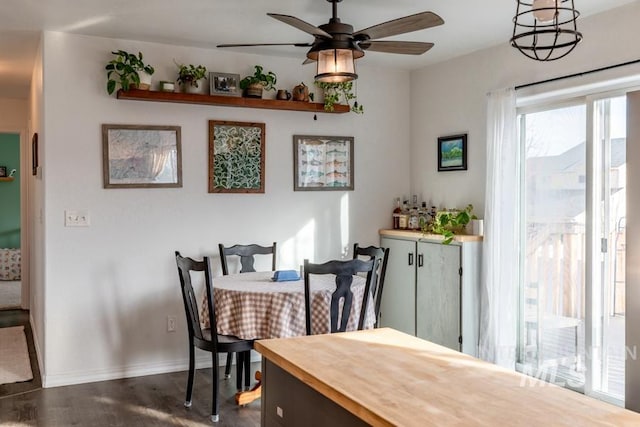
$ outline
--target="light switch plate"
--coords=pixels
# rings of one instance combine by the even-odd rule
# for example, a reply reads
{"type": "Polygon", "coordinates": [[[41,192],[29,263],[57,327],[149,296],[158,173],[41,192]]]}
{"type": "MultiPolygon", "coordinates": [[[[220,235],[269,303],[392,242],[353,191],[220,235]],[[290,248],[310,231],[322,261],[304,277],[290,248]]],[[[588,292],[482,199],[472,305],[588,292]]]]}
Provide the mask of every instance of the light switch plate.
{"type": "Polygon", "coordinates": [[[89,214],[87,210],[65,210],[65,227],[88,227],[90,224],[89,218],[89,214]]]}

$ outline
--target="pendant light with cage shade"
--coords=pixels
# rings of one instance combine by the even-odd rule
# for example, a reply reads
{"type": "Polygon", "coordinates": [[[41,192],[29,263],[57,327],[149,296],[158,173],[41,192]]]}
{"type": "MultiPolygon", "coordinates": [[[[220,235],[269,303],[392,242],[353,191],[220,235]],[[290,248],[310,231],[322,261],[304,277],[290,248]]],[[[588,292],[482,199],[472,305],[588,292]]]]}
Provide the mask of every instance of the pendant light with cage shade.
{"type": "Polygon", "coordinates": [[[576,21],[580,14],[575,8],[574,0],[517,0],[517,6],[516,14],[513,19],[514,25],[513,35],[510,41],[512,46],[516,48],[527,57],[540,61],[550,61],[559,59],[570,53],[582,39],[582,34],[578,31],[576,21]]]}

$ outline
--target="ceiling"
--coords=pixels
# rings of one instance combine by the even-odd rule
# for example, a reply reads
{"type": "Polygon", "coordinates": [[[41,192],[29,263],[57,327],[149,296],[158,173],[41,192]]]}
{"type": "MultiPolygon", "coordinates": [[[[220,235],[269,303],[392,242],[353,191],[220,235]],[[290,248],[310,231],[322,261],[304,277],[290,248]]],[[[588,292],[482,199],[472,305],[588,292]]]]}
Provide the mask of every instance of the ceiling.
{"type": "MultiPolygon", "coordinates": [[[[30,0],[1,0],[0,5],[0,97],[26,99],[40,32],[44,30],[208,48],[224,43],[277,43],[312,42],[312,36],[267,16],[267,12],[292,15],[314,25],[327,23],[331,15],[331,4],[324,0],[181,0],[30,0]]],[[[512,32],[512,20],[516,7],[515,0],[345,0],[338,4],[338,17],[358,30],[383,22],[423,11],[431,11],[441,16],[446,23],[442,26],[389,38],[384,40],[399,40],[433,42],[435,47],[421,56],[400,55],[370,52],[361,60],[367,63],[414,69],[480,49],[508,42],[512,32]]],[[[576,7],[583,17],[639,0],[575,0],[576,7]]],[[[304,60],[306,48],[288,47],[233,48],[239,52],[296,57],[304,60]]]]}

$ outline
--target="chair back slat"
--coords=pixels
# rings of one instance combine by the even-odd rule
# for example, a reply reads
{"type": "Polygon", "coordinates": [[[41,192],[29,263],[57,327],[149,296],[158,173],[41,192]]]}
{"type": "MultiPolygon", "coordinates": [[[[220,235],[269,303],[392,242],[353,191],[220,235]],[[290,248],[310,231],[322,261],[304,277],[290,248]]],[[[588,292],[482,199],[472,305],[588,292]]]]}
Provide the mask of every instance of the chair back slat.
{"type": "Polygon", "coordinates": [[[222,244],[218,244],[223,274],[224,275],[228,275],[229,273],[227,261],[227,256],[231,256],[235,255],[240,257],[241,267],[240,273],[254,272],[256,271],[254,266],[255,260],[254,255],[265,255],[272,254],[272,270],[276,270],[277,243],[274,241],[272,246],[261,246],[256,244],[242,245],[234,245],[230,247],[226,247],[222,244]]]}
{"type": "Polygon", "coordinates": [[[353,276],[359,273],[367,273],[365,286],[357,328],[362,329],[364,324],[373,277],[373,272],[378,262],[374,259],[367,261],[356,259],[347,261],[330,261],[323,264],[313,264],[304,259],[305,308],[306,335],[312,334],[311,319],[311,307],[310,274],[335,274],[336,290],[331,294],[330,311],[330,333],[346,331],[347,325],[353,302],[353,293],[352,288],[353,276]]]}
{"type": "MultiPolygon", "coordinates": [[[[177,250],[175,253],[182,293],[190,339],[195,338],[201,340],[205,340],[201,326],[196,294],[192,283],[191,272],[204,272],[204,282],[209,315],[209,322],[212,331],[216,331],[216,325],[215,306],[213,303],[213,293],[211,267],[210,257],[204,257],[203,261],[197,261],[191,258],[181,256],[177,250]]],[[[215,345],[217,334],[212,332],[211,339],[215,345]]]]}
{"type": "Polygon", "coordinates": [[[374,272],[374,277],[371,290],[374,300],[374,305],[376,320],[375,326],[378,327],[379,315],[386,272],[389,253],[389,248],[371,246],[365,247],[360,247],[358,243],[355,243],[353,250],[353,259],[359,259],[359,257],[364,257],[367,259],[375,259],[379,262],[374,272]]]}
{"type": "Polygon", "coordinates": [[[353,293],[351,290],[351,285],[353,281],[353,275],[336,275],[336,289],[331,295],[330,318],[330,328],[331,333],[338,332],[342,332],[346,331],[347,324],[351,309],[353,297],[353,293]],[[341,298],[343,299],[342,310],[339,308],[341,298]],[[337,324],[340,319],[340,325],[337,324]]]}

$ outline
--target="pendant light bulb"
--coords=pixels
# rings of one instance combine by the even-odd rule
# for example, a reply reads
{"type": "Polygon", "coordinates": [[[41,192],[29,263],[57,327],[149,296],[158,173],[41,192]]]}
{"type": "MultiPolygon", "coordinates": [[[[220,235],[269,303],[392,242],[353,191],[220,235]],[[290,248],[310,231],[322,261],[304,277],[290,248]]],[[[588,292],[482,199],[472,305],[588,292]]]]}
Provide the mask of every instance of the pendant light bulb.
{"type": "Polygon", "coordinates": [[[532,6],[533,14],[536,20],[540,23],[545,23],[550,22],[554,20],[558,12],[557,11],[558,3],[563,0],[533,0],[532,6]]]}

